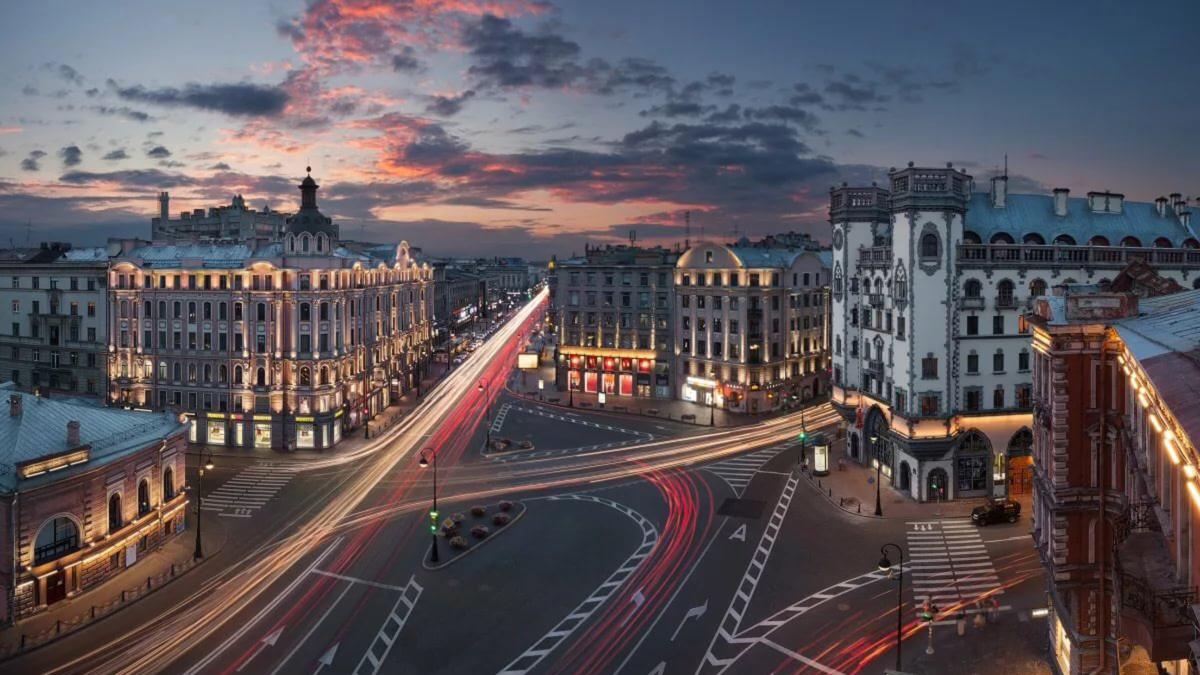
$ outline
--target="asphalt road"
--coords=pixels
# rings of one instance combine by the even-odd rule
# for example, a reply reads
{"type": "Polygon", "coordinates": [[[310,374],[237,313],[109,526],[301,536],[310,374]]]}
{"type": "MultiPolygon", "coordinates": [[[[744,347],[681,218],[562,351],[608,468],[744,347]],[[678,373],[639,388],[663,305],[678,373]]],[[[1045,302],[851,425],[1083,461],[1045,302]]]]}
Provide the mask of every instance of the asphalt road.
{"type": "MultiPolygon", "coordinates": [[[[286,476],[267,500],[213,497],[230,536],[218,560],[104,622],[38,651],[0,665],[2,673],[344,673],[497,674],[586,673],[660,675],[715,673],[876,673],[895,663],[896,581],[877,569],[882,544],[895,542],[909,552],[902,591],[905,667],[917,673],[954,672],[938,654],[956,654],[952,664],[991,655],[975,672],[991,672],[1037,653],[1028,643],[1045,629],[1032,614],[1044,583],[1021,522],[978,531],[960,519],[884,520],[854,516],[830,505],[796,471],[798,414],[743,428],[712,429],[593,411],[573,411],[510,397],[502,390],[536,301],[509,323],[411,416],[360,450],[264,470],[286,476]],[[444,515],[509,498],[525,505],[523,516],[447,568],[427,570],[432,473],[417,466],[417,453],[426,446],[438,450],[438,510],[444,515]],[[958,635],[954,615],[981,595],[1001,600],[997,621],[958,635]],[[947,613],[934,628],[935,655],[924,654],[926,631],[916,615],[920,594],[932,594],[947,613]],[[531,441],[535,448],[502,453],[482,452],[489,432],[496,437],[531,441]]],[[[258,458],[222,460],[208,495],[247,471],[264,471],[258,458]]],[[[806,411],[809,432],[836,420],[826,405],[806,411]]]]}

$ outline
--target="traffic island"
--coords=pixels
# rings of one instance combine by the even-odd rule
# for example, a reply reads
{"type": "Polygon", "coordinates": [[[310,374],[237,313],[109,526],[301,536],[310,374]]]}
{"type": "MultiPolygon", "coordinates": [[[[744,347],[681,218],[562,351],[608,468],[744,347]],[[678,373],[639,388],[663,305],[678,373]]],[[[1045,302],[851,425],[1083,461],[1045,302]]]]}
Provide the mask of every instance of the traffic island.
{"type": "Polygon", "coordinates": [[[468,511],[453,514],[442,522],[438,535],[439,562],[433,564],[428,553],[423,562],[423,567],[428,570],[439,570],[472,553],[510,529],[524,514],[527,507],[521,502],[502,501],[488,506],[474,506],[468,511]]]}
{"type": "Polygon", "coordinates": [[[525,440],[519,441],[503,438],[497,438],[492,440],[490,445],[487,448],[489,454],[502,454],[507,452],[524,451],[533,450],[535,447],[531,441],[525,440]]]}

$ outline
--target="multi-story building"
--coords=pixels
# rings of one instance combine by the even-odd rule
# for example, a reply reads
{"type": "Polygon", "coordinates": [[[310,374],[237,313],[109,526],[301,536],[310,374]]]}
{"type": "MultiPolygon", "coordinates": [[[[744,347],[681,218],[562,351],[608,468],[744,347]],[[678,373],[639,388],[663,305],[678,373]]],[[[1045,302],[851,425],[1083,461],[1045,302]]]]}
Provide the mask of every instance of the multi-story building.
{"type": "Polygon", "coordinates": [[[849,455],[878,466],[894,488],[918,500],[947,499],[1030,490],[1029,470],[1010,471],[1010,458],[1026,464],[1031,446],[1031,344],[1023,313],[1051,284],[1109,281],[1133,260],[1145,260],[1161,274],[1191,288],[1200,278],[1200,247],[1185,201],[1177,194],[1148,203],[1128,202],[1120,193],[1092,192],[1085,198],[1073,198],[1062,188],[1049,195],[1008,195],[1006,175],[993,178],[990,193],[973,193],[972,177],[955,168],[913,168],[890,171],[888,187],[832,188],[830,210],[833,248],[833,401],[854,424],[849,433],[849,455]]]}
{"type": "Polygon", "coordinates": [[[1033,328],[1034,451],[1033,540],[1047,573],[1051,662],[1062,675],[1150,672],[1182,675],[1200,673],[1200,607],[1197,586],[1200,582],[1200,419],[1196,414],[1195,383],[1200,380],[1200,290],[1140,299],[1135,293],[1099,292],[1096,287],[1055,286],[1055,295],[1036,300],[1029,320],[1033,328]]]}
{"type": "Polygon", "coordinates": [[[106,248],[71,248],[71,244],[54,242],[37,248],[0,250],[0,358],[0,380],[10,380],[21,389],[45,394],[58,393],[102,397],[107,388],[105,360],[107,355],[106,328],[107,306],[106,273],[108,261],[106,248]]]}
{"type": "Polygon", "coordinates": [[[353,251],[340,245],[338,227],[316,207],[316,182],[308,175],[301,185],[301,209],[289,219],[282,241],[249,240],[239,243],[151,242],[121,241],[109,271],[110,402],[129,406],[182,411],[194,418],[190,441],[207,444],[280,448],[325,448],[339,442],[345,429],[356,427],[388,405],[393,395],[416,385],[418,364],[429,357],[434,299],[431,268],[411,260],[407,243],[401,242],[387,258],[353,251]]]}
{"type": "Polygon", "coordinates": [[[677,361],[679,398],[740,412],[759,413],[773,410],[825,393],[828,383],[828,311],[829,253],[778,245],[773,239],[754,244],[743,238],[733,246],[703,242],[695,244],[679,257],[674,271],[675,285],[674,351],[677,361]]]}
{"type": "Polygon", "coordinates": [[[554,309],[552,320],[557,321],[559,357],[556,366],[556,383],[559,389],[648,398],[671,398],[674,390],[672,325],[673,311],[673,278],[678,254],[662,248],[647,248],[622,245],[588,248],[583,256],[555,262],[551,271],[556,278],[552,284],[554,309]]]}
{"type": "Polygon", "coordinates": [[[528,266],[522,258],[504,258],[499,257],[491,259],[480,259],[473,268],[480,275],[490,279],[496,293],[502,295],[514,295],[523,296],[530,287],[529,272],[528,266]]]}
{"type": "Polygon", "coordinates": [[[186,428],[174,414],[125,411],[75,404],[18,393],[7,383],[0,386],[4,409],[0,417],[0,523],[0,624],[22,619],[96,586],[117,575],[184,530],[186,515],[185,470],[186,428]]]}
{"type": "Polygon", "coordinates": [[[276,241],[281,239],[285,231],[288,214],[272,211],[266,206],[262,212],[247,208],[241,195],[235,195],[228,206],[214,207],[207,210],[197,208],[192,212],[182,211],[178,220],[170,220],[169,193],[161,192],[159,196],[160,215],[151,219],[152,229],[152,240],[188,239],[235,240],[241,241],[258,238],[276,241]]]}

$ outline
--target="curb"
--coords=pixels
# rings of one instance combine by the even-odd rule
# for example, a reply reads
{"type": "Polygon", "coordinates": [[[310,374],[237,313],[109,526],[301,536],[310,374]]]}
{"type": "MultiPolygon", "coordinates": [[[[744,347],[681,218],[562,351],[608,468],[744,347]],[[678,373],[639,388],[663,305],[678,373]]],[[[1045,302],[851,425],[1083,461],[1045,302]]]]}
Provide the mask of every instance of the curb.
{"type": "Polygon", "coordinates": [[[872,513],[861,513],[848,509],[837,501],[824,489],[816,484],[816,480],[812,474],[806,473],[802,475],[807,478],[807,483],[827,501],[844,513],[854,516],[876,521],[899,520],[911,518],[932,518],[944,520],[949,519],[969,518],[969,515],[945,515],[931,514],[926,516],[919,514],[915,514],[900,516],[876,516],[872,513]]]}
{"type": "Polygon", "coordinates": [[[515,516],[511,518],[510,522],[501,529],[494,532],[490,535],[453,558],[435,566],[430,566],[428,558],[428,553],[423,557],[422,564],[423,568],[430,571],[437,571],[445,568],[464,558],[473,553],[489,542],[498,537],[500,533],[509,530],[530,508],[522,502],[514,502],[514,506],[519,505],[522,507],[520,512],[515,516]]]}

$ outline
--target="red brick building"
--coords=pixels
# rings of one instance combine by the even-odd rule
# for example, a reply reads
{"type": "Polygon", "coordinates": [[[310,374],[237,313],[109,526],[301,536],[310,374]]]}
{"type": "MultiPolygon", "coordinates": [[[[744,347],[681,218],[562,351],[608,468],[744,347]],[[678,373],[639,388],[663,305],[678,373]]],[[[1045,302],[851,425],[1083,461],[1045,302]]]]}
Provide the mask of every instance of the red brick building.
{"type": "Polygon", "coordinates": [[[1034,542],[1048,573],[1049,627],[1053,667],[1064,675],[1131,672],[1133,662],[1156,664],[1159,673],[1197,675],[1200,650],[1197,587],[1200,577],[1200,485],[1197,480],[1200,415],[1196,407],[1200,386],[1200,290],[1141,298],[1152,293],[1102,291],[1096,287],[1062,287],[1052,296],[1039,299],[1028,319],[1033,328],[1034,366],[1034,542]]]}
{"type": "Polygon", "coordinates": [[[0,624],[18,620],[112,578],[184,530],[187,498],[184,492],[187,427],[170,413],[144,413],[79,405],[14,392],[10,385],[0,385],[3,409],[0,413],[0,624]]]}

